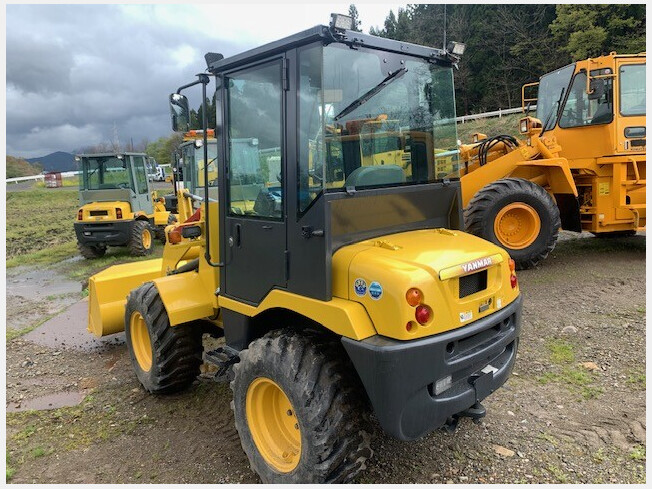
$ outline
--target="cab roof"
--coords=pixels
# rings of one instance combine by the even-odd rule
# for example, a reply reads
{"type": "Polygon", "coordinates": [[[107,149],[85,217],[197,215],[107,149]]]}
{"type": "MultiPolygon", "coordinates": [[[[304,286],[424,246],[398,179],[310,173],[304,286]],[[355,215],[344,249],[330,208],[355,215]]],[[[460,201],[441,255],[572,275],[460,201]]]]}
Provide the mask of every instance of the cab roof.
{"type": "Polygon", "coordinates": [[[208,63],[208,69],[211,73],[216,74],[272,56],[303,45],[320,40],[327,44],[338,42],[352,46],[363,46],[401,54],[419,57],[444,65],[451,65],[452,61],[445,50],[373,36],[359,32],[347,30],[336,33],[326,26],[320,25],[314,27],[281,39],[229,57],[214,61],[208,63]]]}

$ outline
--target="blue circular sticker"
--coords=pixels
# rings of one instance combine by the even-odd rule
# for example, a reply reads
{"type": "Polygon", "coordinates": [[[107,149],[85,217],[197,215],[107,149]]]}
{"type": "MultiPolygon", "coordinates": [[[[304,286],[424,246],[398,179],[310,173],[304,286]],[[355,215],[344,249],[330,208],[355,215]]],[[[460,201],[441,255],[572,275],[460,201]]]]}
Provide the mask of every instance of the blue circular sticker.
{"type": "Polygon", "coordinates": [[[369,293],[373,300],[378,300],[381,298],[383,291],[382,287],[380,283],[373,281],[369,286],[369,293]]]}
{"type": "Polygon", "coordinates": [[[354,285],[354,290],[356,295],[360,297],[362,297],[366,294],[367,288],[367,284],[365,280],[361,278],[359,278],[355,280],[354,285]]]}

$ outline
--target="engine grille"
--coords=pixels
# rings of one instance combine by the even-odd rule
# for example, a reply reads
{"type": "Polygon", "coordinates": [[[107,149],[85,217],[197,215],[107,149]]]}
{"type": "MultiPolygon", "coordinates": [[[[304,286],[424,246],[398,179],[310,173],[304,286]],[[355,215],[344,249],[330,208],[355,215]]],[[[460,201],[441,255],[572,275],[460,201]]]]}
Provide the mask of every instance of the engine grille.
{"type": "Polygon", "coordinates": [[[483,270],[473,274],[460,277],[459,282],[459,299],[463,298],[483,290],[487,289],[487,270],[483,270]]]}

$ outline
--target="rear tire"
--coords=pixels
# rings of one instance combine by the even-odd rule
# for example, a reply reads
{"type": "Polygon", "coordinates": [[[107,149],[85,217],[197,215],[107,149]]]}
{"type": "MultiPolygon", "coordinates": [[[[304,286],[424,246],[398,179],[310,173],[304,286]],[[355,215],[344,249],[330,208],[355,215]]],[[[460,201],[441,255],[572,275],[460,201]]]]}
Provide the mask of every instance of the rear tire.
{"type": "Polygon", "coordinates": [[[128,247],[130,254],[134,256],[145,256],[152,253],[153,247],[153,234],[148,221],[141,220],[137,220],[133,222],[131,233],[131,238],[129,242],[128,247]]]}
{"type": "Polygon", "coordinates": [[[514,260],[518,269],[527,269],[533,267],[546,258],[555,247],[561,223],[558,207],[552,198],[542,187],[527,180],[519,178],[505,178],[487,185],[472,198],[464,212],[466,231],[495,243],[506,250],[514,260]]]}
{"type": "Polygon", "coordinates": [[[153,282],[148,282],[129,294],[125,312],[125,333],[130,358],[138,379],[144,388],[150,393],[161,394],[173,393],[185,389],[199,376],[202,360],[202,332],[191,325],[170,326],[169,319],[163,303],[153,282]]]}
{"type": "Polygon", "coordinates": [[[89,259],[95,259],[100,258],[104,256],[106,252],[106,247],[93,245],[84,245],[78,242],[77,246],[80,253],[84,258],[89,259]]]}
{"type": "Polygon", "coordinates": [[[366,460],[371,457],[370,436],[366,430],[368,406],[364,401],[364,390],[339,341],[327,341],[315,332],[301,332],[285,329],[272,332],[254,341],[240,353],[240,362],[234,365],[234,379],[231,383],[234,399],[232,403],[236,427],[252,468],[265,483],[341,483],[350,481],[364,468],[366,460]]]}

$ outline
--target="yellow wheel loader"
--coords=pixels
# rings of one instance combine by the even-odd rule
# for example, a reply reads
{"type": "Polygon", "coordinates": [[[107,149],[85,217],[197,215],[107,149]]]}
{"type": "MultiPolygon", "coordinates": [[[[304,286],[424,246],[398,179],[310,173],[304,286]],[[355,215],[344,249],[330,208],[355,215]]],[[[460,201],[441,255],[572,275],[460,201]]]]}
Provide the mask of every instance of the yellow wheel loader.
{"type": "Polygon", "coordinates": [[[164,237],[164,229],[168,222],[170,213],[166,211],[163,199],[159,199],[151,189],[146,168],[146,155],[138,153],[105,153],[103,154],[82,154],[75,157],[80,166],[80,206],[74,225],[79,251],[87,259],[99,258],[105,254],[108,246],[127,247],[131,255],[142,256],[152,253],[154,236],[164,237]]]}
{"type": "Polygon", "coordinates": [[[488,138],[483,134],[475,134],[473,143],[461,145],[462,198],[467,231],[500,245],[509,252],[519,268],[528,268],[536,265],[548,255],[555,245],[559,229],[590,232],[599,237],[633,235],[646,224],[646,172],[645,55],[611,55],[579,61],[543,76],[538,83],[524,85],[522,93],[523,108],[533,102],[537,102],[536,117],[521,118],[519,129],[523,140],[504,135],[488,138]],[[538,97],[533,97],[531,91],[538,87],[538,97]]]}
{"type": "MultiPolygon", "coordinates": [[[[292,483],[348,482],[361,471],[370,455],[369,414],[372,409],[382,429],[400,440],[415,440],[443,426],[453,431],[462,416],[478,420],[487,413],[481,402],[506,382],[515,363],[520,331],[522,302],[513,262],[502,248],[459,230],[463,222],[459,178],[439,178],[434,171],[434,146],[456,150],[453,67],[458,58],[450,52],[371,36],[350,30],[352,18],[334,15],[330,26],[319,26],[226,59],[215,53],[206,54],[208,70],[170,96],[173,130],[186,131],[190,113],[183,90],[201,84],[203,101],[210,78],[216,81],[218,160],[217,199],[210,196],[208,166],[204,166],[204,187],[199,210],[190,221],[166,228],[167,240],[162,259],[114,266],[89,278],[89,330],[98,336],[124,331],[135,374],[146,391],[165,394],[189,387],[199,373],[201,360],[217,364],[216,380],[231,382],[235,424],[249,462],[263,482],[292,483]],[[393,163],[363,166],[360,148],[351,144],[348,121],[376,118],[382,114],[399,123],[403,133],[411,135],[409,171],[393,163]],[[202,351],[202,334],[224,337],[224,345],[212,351],[202,351]],[[256,158],[242,157],[235,140],[255,140],[256,158]]],[[[203,161],[209,161],[205,135],[203,161]]]]}

